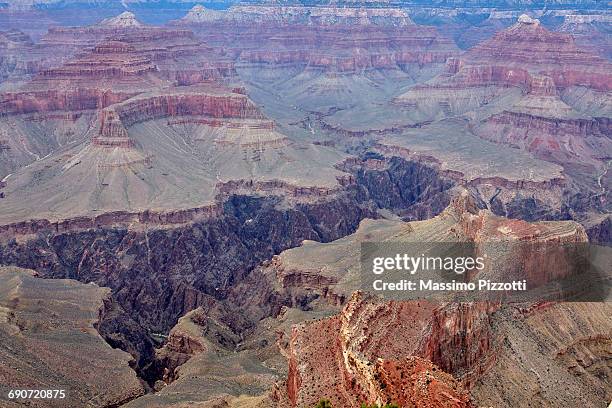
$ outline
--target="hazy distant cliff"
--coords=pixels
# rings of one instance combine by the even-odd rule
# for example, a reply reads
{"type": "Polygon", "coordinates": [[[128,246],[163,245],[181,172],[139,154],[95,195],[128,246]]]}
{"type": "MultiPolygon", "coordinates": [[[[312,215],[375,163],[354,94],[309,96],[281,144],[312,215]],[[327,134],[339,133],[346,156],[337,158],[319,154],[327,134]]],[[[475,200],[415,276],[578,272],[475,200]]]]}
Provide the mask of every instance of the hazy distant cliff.
{"type": "MultiPolygon", "coordinates": [[[[360,2],[326,1],[320,2],[320,5],[332,4],[339,5],[345,4],[354,7],[387,4],[395,6],[407,6],[411,5],[439,7],[478,7],[527,8],[554,7],[577,8],[589,7],[606,9],[607,5],[606,1],[590,0],[408,0],[375,2],[366,0],[360,2]]],[[[139,4],[146,3],[146,1],[128,0],[108,0],[104,1],[82,0],[9,0],[5,3],[11,8],[28,8],[37,6],[50,7],[64,7],[71,4],[78,5],[94,5],[98,7],[124,7],[132,3],[139,4]]],[[[228,5],[241,4],[265,4],[270,2],[262,1],[244,1],[225,0],[216,3],[224,3],[228,5]]],[[[197,2],[186,2],[178,0],[155,1],[161,8],[163,4],[175,4],[179,7],[184,8],[185,4],[192,4],[197,2]]],[[[300,1],[279,2],[284,5],[301,5],[300,1]]]]}

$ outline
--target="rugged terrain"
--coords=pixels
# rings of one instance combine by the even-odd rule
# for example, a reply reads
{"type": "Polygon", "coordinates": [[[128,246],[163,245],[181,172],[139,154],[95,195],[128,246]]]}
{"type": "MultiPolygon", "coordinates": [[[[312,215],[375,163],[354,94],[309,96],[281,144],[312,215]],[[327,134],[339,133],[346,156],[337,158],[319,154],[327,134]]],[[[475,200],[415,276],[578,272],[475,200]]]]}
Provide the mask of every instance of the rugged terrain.
{"type": "MultiPolygon", "coordinates": [[[[35,272],[12,267],[2,267],[0,271],[1,288],[0,293],[0,375],[3,383],[0,399],[2,406],[19,407],[24,400],[11,401],[7,399],[8,389],[38,389],[65,390],[66,397],[53,406],[116,406],[143,394],[145,390],[128,363],[132,360],[129,354],[110,347],[98,333],[97,328],[106,308],[112,302],[109,289],[80,283],[73,280],[49,280],[39,279],[35,272]]],[[[28,406],[48,407],[49,401],[40,400],[28,406]]]]}
{"type": "Polygon", "coordinates": [[[513,385],[511,376],[522,376],[524,383],[537,383],[546,391],[539,398],[552,406],[563,406],[568,400],[587,401],[594,406],[609,397],[610,389],[605,379],[608,369],[605,350],[610,344],[610,328],[606,318],[609,308],[606,303],[556,305],[552,303],[502,305],[490,302],[454,303],[427,301],[387,301],[355,290],[360,288],[359,246],[362,241],[423,242],[453,240],[487,242],[492,239],[539,242],[555,241],[578,242],[587,240],[584,230],[573,222],[526,223],[494,216],[485,210],[478,210],[470,198],[457,198],[441,215],[430,220],[410,223],[385,220],[364,220],[354,234],[330,243],[305,242],[299,247],[284,252],[258,268],[232,291],[234,301],[238,300],[244,317],[260,323],[248,331],[239,331],[220,315],[199,309],[184,316],[171,331],[166,345],[157,352],[156,360],[163,368],[161,392],[133,401],[129,406],[180,406],[187,403],[214,404],[228,403],[232,406],[313,406],[324,396],[338,406],[357,406],[363,401],[383,403],[393,401],[414,406],[476,406],[489,403],[515,405],[523,398],[532,398],[531,390],[523,390],[520,382],[513,385]],[[567,316],[562,330],[539,356],[539,349],[550,326],[560,321],[560,316],[567,316]],[[580,352],[589,353],[589,360],[579,368],[574,364],[580,352]],[[522,359],[539,358],[530,368],[509,369],[508,365],[524,367],[522,359]],[[273,350],[279,346],[289,364],[284,366],[273,350]],[[546,373],[552,371],[557,384],[548,381],[546,373]],[[595,395],[588,392],[597,383],[595,395]],[[228,368],[222,371],[214,369],[220,365],[228,368]]]}
{"type": "MultiPolygon", "coordinates": [[[[547,245],[599,243],[610,246],[611,86],[608,13],[584,1],[580,11],[561,1],[550,9],[521,10],[486,2],[370,6],[275,4],[235,4],[220,10],[196,5],[178,19],[166,15],[166,24],[151,23],[161,11],[139,6],[120,13],[91,6],[96,23],[49,10],[0,10],[0,67],[0,266],[0,362],[0,374],[21,387],[43,384],[72,389],[65,406],[186,407],[311,407],[325,397],[337,407],[358,407],[361,402],[422,407],[533,406],[604,406],[612,397],[610,378],[610,311],[605,284],[592,303],[520,302],[386,299],[364,292],[359,262],[361,242],[417,242],[425,252],[441,241],[472,245],[483,252],[490,241],[507,245],[494,266],[470,278],[524,278],[543,286],[574,277],[562,258],[535,250],[547,245]],[[87,351],[62,365],[74,348],[87,351]],[[114,374],[95,377],[92,367],[114,374]]],[[[602,246],[597,266],[607,280],[609,253],[602,246]]]]}
{"type": "MultiPolygon", "coordinates": [[[[408,24],[399,32],[392,26],[365,25],[348,36],[344,25],[315,25],[311,22],[292,25],[265,22],[257,23],[256,31],[245,20],[201,21],[190,15],[176,24],[189,27],[212,46],[231,51],[236,61],[236,68],[251,97],[271,117],[298,137],[358,152],[365,146],[374,146],[378,154],[424,161],[477,192],[497,214],[515,217],[579,219],[595,232],[603,222],[598,214],[608,211],[609,89],[608,62],[575,45],[570,36],[551,32],[534,19],[524,15],[519,22],[510,14],[516,23],[463,55],[442,33],[445,29],[408,24]],[[501,60],[512,62],[511,78],[504,79],[504,67],[497,66],[501,60]],[[537,203],[539,215],[533,217],[525,207],[528,201],[537,203]],[[513,50],[511,55],[497,55],[498,50],[513,50]],[[348,50],[352,57],[344,58],[348,50]]],[[[207,12],[198,7],[195,14],[207,12]]]]}

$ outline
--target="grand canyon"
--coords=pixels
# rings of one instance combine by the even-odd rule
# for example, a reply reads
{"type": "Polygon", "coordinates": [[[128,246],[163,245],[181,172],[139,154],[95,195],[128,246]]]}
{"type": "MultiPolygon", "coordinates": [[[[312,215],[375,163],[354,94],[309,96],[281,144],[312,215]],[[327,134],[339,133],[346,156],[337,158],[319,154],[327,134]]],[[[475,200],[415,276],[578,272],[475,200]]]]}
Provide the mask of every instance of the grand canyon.
{"type": "Polygon", "coordinates": [[[0,4],[0,407],[153,407],[332,408],[607,407],[612,401],[612,214],[612,7],[601,1],[477,0],[195,2],[8,0],[0,4]],[[364,286],[363,257],[367,243],[402,245],[426,253],[438,244],[468,245],[480,255],[497,244],[490,266],[481,271],[470,270],[465,279],[524,279],[539,286],[548,297],[463,299],[452,295],[391,299],[364,286]],[[561,248],[589,248],[590,275],[564,257],[561,248]],[[27,390],[63,390],[63,396],[33,398],[27,390]],[[591,283],[597,294],[580,298],[574,292],[591,283]]]}

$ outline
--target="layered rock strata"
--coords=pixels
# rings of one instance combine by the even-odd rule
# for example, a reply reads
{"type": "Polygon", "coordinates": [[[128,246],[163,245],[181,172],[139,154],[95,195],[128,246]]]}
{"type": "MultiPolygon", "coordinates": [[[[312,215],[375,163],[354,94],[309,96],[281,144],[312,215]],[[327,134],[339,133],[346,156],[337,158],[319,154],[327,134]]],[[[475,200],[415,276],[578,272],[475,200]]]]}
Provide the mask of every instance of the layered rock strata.
{"type": "MultiPolygon", "coordinates": [[[[287,379],[276,388],[275,397],[279,406],[310,406],[323,397],[340,406],[356,406],[362,402],[381,403],[395,402],[441,406],[465,407],[490,404],[494,400],[501,406],[512,406],[500,401],[514,393],[511,377],[530,378],[546,390],[546,396],[536,397],[555,406],[563,406],[563,402],[587,398],[593,403],[609,393],[609,385],[596,381],[597,374],[607,370],[605,359],[598,350],[610,341],[609,325],[587,324],[582,331],[574,329],[573,319],[601,319],[608,307],[606,303],[584,304],[529,304],[505,305],[487,302],[457,303],[438,303],[426,300],[387,301],[357,291],[350,297],[340,313],[333,317],[295,325],[282,350],[288,361],[287,379]],[[425,397],[402,381],[386,382],[395,370],[403,371],[407,361],[410,368],[418,364],[430,364],[430,375],[439,375],[426,383],[432,387],[440,387],[446,391],[425,397]],[[566,369],[565,357],[575,342],[589,348],[592,358],[582,367],[590,367],[587,381],[578,384],[574,375],[566,369]],[[563,378],[571,384],[572,392],[553,385],[543,373],[555,371],[555,378],[563,378]],[[546,329],[566,313],[575,317],[562,320],[563,335],[556,335],[546,329]],[[515,353],[516,347],[537,360],[530,369],[515,353]],[[552,342],[542,357],[536,345],[549,335],[552,342]],[[504,391],[492,391],[496,387],[505,387],[504,391]],[[499,392],[505,396],[496,399],[499,392]],[[381,366],[388,368],[379,372],[381,366]]],[[[484,243],[499,239],[523,242],[586,242],[586,233],[577,224],[560,222],[531,224],[499,218],[478,210],[470,200],[460,199],[453,201],[445,212],[432,220],[401,225],[381,222],[376,226],[363,223],[355,235],[329,244],[309,244],[285,252],[268,266],[263,276],[276,282],[278,293],[300,293],[306,303],[319,308],[326,304],[335,304],[339,294],[346,294],[360,269],[352,255],[361,240],[402,240],[423,242],[434,236],[436,241],[449,240],[445,233],[484,243]],[[288,279],[299,274],[305,278],[288,279]],[[312,259],[314,264],[301,260],[312,259]]],[[[415,379],[419,376],[409,370],[403,378],[415,379]]],[[[531,265],[532,278],[537,278],[538,266],[531,265]]],[[[516,384],[517,395],[527,396],[521,386],[516,384]]]]}
{"type": "Polygon", "coordinates": [[[230,7],[228,11],[220,11],[206,8],[201,5],[196,5],[181,19],[176,23],[188,25],[215,22],[258,24],[264,23],[285,24],[301,24],[322,26],[339,25],[355,25],[360,26],[373,25],[403,27],[413,25],[412,21],[406,12],[397,8],[351,7],[339,7],[319,6],[315,7],[293,6],[283,6],[279,7],[262,5],[237,5],[230,7]]]}

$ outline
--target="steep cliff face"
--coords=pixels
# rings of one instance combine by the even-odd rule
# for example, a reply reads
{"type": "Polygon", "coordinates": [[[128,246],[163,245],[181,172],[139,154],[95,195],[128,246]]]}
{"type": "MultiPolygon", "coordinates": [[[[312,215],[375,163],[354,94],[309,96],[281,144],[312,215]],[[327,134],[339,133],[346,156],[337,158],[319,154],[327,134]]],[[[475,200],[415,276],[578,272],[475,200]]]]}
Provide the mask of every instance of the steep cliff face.
{"type": "Polygon", "coordinates": [[[552,32],[543,27],[539,21],[523,15],[515,25],[495,35],[492,39],[474,47],[466,54],[465,59],[469,65],[496,65],[496,61],[508,61],[512,67],[521,67],[530,71],[540,72],[551,76],[558,87],[568,87],[574,85],[581,85],[603,91],[610,91],[611,78],[604,68],[608,63],[604,60],[588,52],[579,49],[570,35],[552,32]]]}
{"type": "Polygon", "coordinates": [[[539,116],[523,112],[506,111],[492,116],[477,131],[482,137],[503,144],[508,144],[532,152],[542,158],[561,163],[572,161],[580,161],[585,165],[590,162],[596,164],[612,156],[612,146],[608,141],[612,132],[612,126],[609,118],[581,119],[569,119],[539,116]]]}
{"type": "Polygon", "coordinates": [[[401,302],[381,302],[367,295],[355,294],[347,304],[341,314],[342,326],[341,332],[345,361],[357,372],[365,366],[359,360],[372,361],[378,358],[389,359],[399,356],[415,355],[429,360],[445,371],[463,379],[465,384],[470,384],[465,380],[484,370],[491,359],[490,353],[494,342],[494,335],[490,327],[490,315],[498,309],[498,305],[487,303],[453,304],[444,305],[425,301],[401,302]]]}
{"type": "Polygon", "coordinates": [[[381,207],[399,210],[399,214],[408,219],[422,219],[429,218],[443,210],[449,202],[450,198],[448,191],[455,183],[450,177],[439,177],[440,173],[430,166],[416,162],[403,160],[390,154],[391,158],[381,169],[369,169],[367,164],[359,165],[352,169],[350,163],[346,163],[347,168],[355,172],[357,182],[366,187],[369,197],[381,207]],[[418,180],[418,184],[414,184],[414,180],[418,180]],[[406,203],[414,204],[406,207],[406,203]]]}
{"type": "Polygon", "coordinates": [[[552,406],[562,407],[567,400],[599,401],[609,399],[609,387],[597,378],[608,370],[601,349],[610,342],[608,327],[594,327],[591,320],[599,321],[608,308],[604,303],[597,304],[591,312],[585,304],[552,305],[532,312],[526,317],[512,313],[512,309],[488,304],[456,304],[435,307],[424,302],[392,302],[385,304],[355,295],[339,316],[295,326],[285,351],[289,364],[288,378],[280,387],[275,397],[279,406],[311,406],[322,396],[341,406],[357,406],[361,401],[410,403],[414,406],[466,407],[493,404],[504,406],[520,405],[524,398],[535,398],[552,406]],[[419,367],[427,368],[427,387],[410,387],[410,381],[419,381],[419,367]],[[562,332],[546,330],[556,323],[564,327],[562,332]],[[580,330],[575,330],[577,323],[571,319],[581,322],[591,321],[580,330]],[[419,339],[428,347],[415,350],[414,345],[419,339]],[[392,349],[385,347],[399,342],[403,347],[392,349]],[[370,355],[359,353],[364,347],[372,350],[370,355]],[[586,362],[576,355],[588,356],[586,362]],[[565,380],[560,387],[559,377],[565,380]]]}
{"type": "MultiPolygon", "coordinates": [[[[561,171],[561,167],[550,164],[540,167],[543,162],[535,163],[531,159],[518,166],[506,165],[507,156],[515,150],[501,151],[494,145],[483,155],[456,156],[468,152],[466,140],[461,152],[445,152],[444,140],[436,133],[447,131],[448,127],[435,127],[435,139],[423,138],[424,142],[431,146],[420,152],[422,148],[419,144],[416,151],[402,146],[411,144],[402,137],[396,137],[385,139],[374,148],[383,155],[385,159],[375,161],[375,166],[385,168],[394,166],[394,161],[401,162],[400,158],[407,161],[417,163],[427,169],[434,169],[446,179],[466,188],[479,200],[479,206],[488,208],[497,215],[529,221],[577,219],[583,221],[584,214],[592,209],[602,210],[606,203],[599,200],[588,191],[584,191],[561,171]],[[479,160],[484,159],[476,168],[473,160],[479,160]],[[464,160],[474,164],[464,167],[464,160]],[[487,177],[480,176],[484,172],[492,175],[487,177]],[[475,168],[483,169],[476,173],[475,168]],[[492,163],[495,167],[488,167],[492,163]]],[[[443,194],[431,194],[429,200],[399,213],[407,220],[428,218],[427,214],[431,209],[434,213],[442,211],[449,202],[449,198],[443,194]]],[[[379,170],[370,172],[369,176],[375,181],[373,191],[379,185],[386,185],[384,173],[379,170]]],[[[418,131],[410,132],[410,136],[419,135],[418,131]]],[[[463,142],[460,138],[450,142],[463,142]]],[[[394,191],[391,187],[386,191],[394,191]]]]}
{"type": "Polygon", "coordinates": [[[480,352],[473,355],[475,361],[480,361],[489,350],[487,339],[472,322],[488,315],[485,307],[482,314],[466,305],[465,314],[458,315],[449,310],[453,322],[465,322],[463,328],[446,320],[441,328],[435,324],[440,313],[444,313],[443,308],[427,302],[395,302],[385,303],[357,292],[339,315],[312,323],[305,323],[294,327],[288,346],[284,352],[287,356],[289,367],[288,378],[277,394],[278,406],[311,406],[323,397],[330,399],[335,406],[357,406],[362,402],[382,404],[392,402],[419,406],[462,407],[471,407],[467,390],[447,371],[458,372],[470,368],[464,357],[472,355],[465,350],[480,352]],[[428,340],[438,348],[447,345],[451,355],[436,354],[435,350],[421,349],[419,343],[429,344],[428,340]],[[444,368],[435,364],[435,360],[455,366],[444,368]],[[460,356],[463,360],[453,360],[453,355],[460,356]]]}
{"type": "Polygon", "coordinates": [[[99,117],[99,130],[96,140],[105,138],[114,139],[129,139],[127,128],[137,123],[167,117],[200,116],[210,118],[265,119],[257,106],[244,95],[220,88],[210,86],[199,88],[195,87],[179,89],[175,91],[162,94],[141,95],[136,98],[129,99],[124,103],[114,105],[100,112],[99,117]]]}
{"type": "MultiPolygon", "coordinates": [[[[3,264],[28,265],[48,277],[69,277],[110,287],[121,308],[115,321],[121,321],[123,311],[133,317],[136,323],[127,325],[131,332],[116,334],[116,344],[129,343],[140,325],[157,332],[168,330],[181,315],[200,306],[210,307],[212,299],[224,299],[233,285],[241,281],[258,263],[287,248],[297,246],[302,240],[331,241],[353,232],[362,218],[375,216],[376,203],[368,200],[368,186],[350,184],[341,190],[310,200],[303,199],[314,192],[304,191],[300,200],[283,204],[278,198],[259,198],[235,195],[228,189],[221,207],[206,217],[174,217],[176,224],[162,222],[151,213],[136,215],[128,213],[107,214],[101,218],[72,220],[53,225],[49,222],[35,221],[9,227],[2,232],[7,238],[31,234],[32,238],[21,244],[9,239],[2,248],[0,258],[3,264]],[[194,262],[193,254],[199,254],[194,262]]],[[[126,345],[126,349],[136,350],[142,366],[150,359],[151,347],[144,344],[126,345]]],[[[409,206],[429,197],[427,192],[415,196],[403,195],[404,205],[409,206]]],[[[278,308],[273,305],[260,305],[264,313],[256,312],[262,317],[278,308]]],[[[413,182],[422,182],[421,177],[436,177],[416,172],[411,175],[413,182]]],[[[117,323],[108,323],[107,337],[113,338],[112,328],[119,328],[117,323]]],[[[246,323],[235,322],[239,327],[246,323]]],[[[403,205],[398,200],[394,205],[403,205]]]]}
{"type": "Polygon", "coordinates": [[[397,361],[383,361],[377,360],[374,376],[380,378],[380,387],[383,391],[381,401],[394,401],[401,406],[411,406],[423,408],[432,406],[454,408],[469,407],[473,406],[470,401],[467,393],[458,381],[427,360],[416,357],[408,357],[404,360],[397,361]]]}
{"type": "Polygon", "coordinates": [[[589,241],[598,244],[605,245],[609,245],[612,240],[612,216],[607,216],[590,226],[587,230],[589,237],[589,241]]]}
{"type": "Polygon", "coordinates": [[[79,111],[103,108],[110,105],[127,99],[137,94],[137,92],[124,92],[111,90],[79,88],[70,90],[63,89],[20,92],[12,92],[1,94],[0,106],[5,114],[19,114],[39,112],[43,113],[54,111],[79,111]]]}
{"type": "Polygon", "coordinates": [[[218,347],[215,347],[214,343],[207,339],[216,335],[221,338],[220,333],[215,333],[207,327],[207,316],[202,307],[189,312],[184,316],[180,318],[178,322],[170,331],[167,339],[162,348],[158,349],[152,366],[147,369],[148,375],[157,377],[165,383],[170,383],[176,379],[177,375],[176,369],[184,364],[195,356],[199,354],[218,351],[218,347]]]}
{"type": "Polygon", "coordinates": [[[422,347],[420,355],[433,362],[446,372],[452,373],[462,379],[462,383],[469,388],[474,381],[493,364],[495,358],[491,353],[491,349],[495,347],[496,335],[492,327],[492,321],[491,314],[499,309],[499,305],[484,302],[469,304],[452,304],[434,311],[427,325],[426,334],[421,342],[422,347]]]}
{"type": "Polygon", "coordinates": [[[23,247],[8,245],[3,250],[3,263],[30,264],[49,277],[74,277],[88,281],[94,281],[122,292],[122,305],[126,311],[142,310],[142,322],[146,321],[157,330],[165,330],[180,316],[199,305],[206,293],[222,297],[223,290],[261,260],[306,238],[329,240],[350,232],[361,218],[372,214],[348,196],[311,206],[284,211],[275,209],[274,200],[235,197],[227,204],[224,217],[171,229],[156,229],[144,232],[123,227],[91,229],[64,233],[53,233],[48,245],[42,235],[28,245],[42,245],[37,256],[35,251],[23,252],[23,247]],[[190,284],[169,272],[176,269],[184,269],[186,265],[180,266],[192,251],[202,253],[200,260],[183,271],[194,278],[194,283],[190,284]],[[333,209],[342,212],[341,218],[330,217],[330,221],[345,227],[331,230],[321,221],[311,224],[316,218],[314,213],[333,209]],[[226,264],[213,267],[213,259],[222,255],[230,247],[240,248],[233,257],[224,256],[226,264]],[[85,252],[89,261],[81,266],[74,256],[82,256],[85,252]],[[168,257],[168,253],[164,248],[171,243],[175,250],[175,256],[168,257]],[[135,286],[130,282],[138,276],[141,283],[135,286]],[[60,264],[68,266],[66,270],[57,269],[60,264]],[[43,255],[48,249],[55,255],[43,255]],[[167,292],[167,297],[158,295],[167,292]],[[246,219],[254,220],[245,224],[246,219]]]}
{"type": "Polygon", "coordinates": [[[174,94],[142,96],[118,105],[113,108],[126,127],[145,120],[151,120],[162,117],[183,116],[194,116],[198,115],[215,118],[245,118],[264,119],[263,115],[255,104],[244,95],[227,91],[222,88],[216,88],[212,86],[209,93],[206,92],[207,88],[198,89],[197,87],[193,88],[178,89],[174,94]]]}
{"type": "MultiPolygon", "coordinates": [[[[380,221],[362,222],[356,233],[329,245],[306,242],[298,248],[284,252],[253,272],[233,290],[233,297],[240,300],[240,307],[255,319],[260,319],[267,313],[274,315],[279,313],[282,306],[302,308],[317,300],[334,308],[344,304],[352,292],[360,288],[359,267],[355,263],[355,256],[342,255],[358,253],[360,241],[381,242],[390,239],[396,242],[449,242],[458,238],[474,244],[475,249],[483,254],[495,252],[496,260],[476,278],[499,280],[516,279],[527,279],[534,285],[546,284],[552,280],[564,278],[576,272],[576,266],[571,257],[571,252],[555,251],[559,244],[580,244],[588,241],[584,227],[574,222],[528,222],[500,217],[487,210],[482,210],[483,204],[466,193],[450,200],[448,207],[438,215],[426,222],[413,224],[399,221],[380,221]]],[[[431,199],[437,202],[442,196],[426,194],[417,199],[413,207],[427,206],[431,199]]],[[[448,195],[456,193],[454,189],[440,193],[448,195]]],[[[448,367],[440,362],[435,362],[443,368],[448,367]]],[[[432,218],[427,214],[426,219],[432,218]]]]}
{"type": "Polygon", "coordinates": [[[224,22],[228,24],[259,24],[263,23],[284,24],[299,24],[323,26],[336,25],[355,25],[359,26],[372,25],[404,27],[413,24],[406,12],[398,8],[350,7],[337,7],[321,6],[315,7],[293,6],[241,5],[235,5],[224,11],[208,9],[200,5],[196,5],[181,19],[175,22],[180,25],[196,25],[214,22],[224,22]]]}
{"type": "MultiPolygon", "coordinates": [[[[403,364],[424,364],[441,376],[429,381],[449,392],[434,406],[475,406],[495,400],[500,406],[513,406],[494,397],[492,389],[504,383],[504,398],[516,401],[526,396],[521,386],[508,378],[537,377],[550,370],[571,383],[575,392],[593,401],[608,392],[608,386],[591,379],[577,386],[574,375],[565,370],[566,359],[573,362],[574,342],[580,343],[579,349],[591,355],[588,363],[581,365],[588,373],[606,371],[600,349],[609,341],[609,324],[596,328],[590,324],[582,333],[573,329],[572,319],[599,319],[609,307],[602,303],[591,314],[581,305],[555,305],[551,303],[516,304],[510,305],[493,302],[446,303],[421,300],[385,300],[357,291],[350,298],[340,313],[332,317],[295,325],[283,352],[288,361],[287,380],[279,385],[275,396],[279,406],[311,406],[321,398],[328,398],[338,406],[357,406],[362,401],[381,403],[407,401],[419,406],[419,392],[400,380],[386,382],[396,371],[404,371],[403,364]],[[536,343],[550,336],[550,352],[561,358],[538,357],[532,371],[516,351],[516,346],[529,355],[537,350],[536,343]],[[562,322],[563,334],[547,333],[547,328],[566,312],[573,316],[562,322]],[[587,397],[583,395],[585,388],[592,387],[594,395],[587,397]],[[525,363],[511,368],[519,360],[525,363]],[[529,324],[537,333],[525,328],[529,324]]],[[[531,223],[500,218],[478,209],[473,200],[464,195],[456,197],[443,213],[431,220],[403,225],[381,225],[380,230],[362,224],[358,232],[336,243],[311,245],[285,252],[266,267],[278,272],[266,279],[278,280],[278,294],[291,293],[292,285],[284,280],[289,269],[295,276],[300,270],[311,279],[305,286],[314,295],[308,303],[318,308],[337,299],[325,294],[342,292],[358,275],[359,268],[350,255],[361,240],[423,242],[433,235],[437,241],[444,241],[446,233],[480,244],[505,241],[540,243],[553,242],[586,242],[585,230],[573,222],[531,223]],[[335,254],[333,265],[318,269],[318,260],[328,265],[330,256],[323,247],[335,254]],[[296,260],[298,255],[302,258],[310,256],[317,261],[306,263],[296,260]],[[319,275],[326,289],[312,284],[319,275]]],[[[512,256],[513,266],[532,282],[560,278],[541,273],[542,259],[531,263],[534,254],[525,253],[512,256]]],[[[557,397],[546,399],[554,406],[563,406],[563,399],[573,400],[576,396],[543,379],[542,386],[556,388],[557,397]]],[[[419,377],[408,370],[404,378],[419,377]]],[[[429,394],[426,400],[430,402],[436,398],[429,394]]]]}
{"type": "Polygon", "coordinates": [[[197,223],[177,228],[139,231],[122,228],[102,228],[48,235],[49,240],[42,235],[27,244],[28,249],[19,245],[7,244],[2,251],[2,264],[30,265],[48,277],[70,277],[111,287],[117,300],[125,311],[136,318],[139,323],[156,331],[166,331],[183,314],[199,306],[208,304],[209,294],[220,299],[229,285],[237,281],[260,261],[285,248],[296,245],[303,239],[331,240],[350,232],[364,216],[373,215],[366,209],[362,208],[350,197],[295,209],[276,210],[273,201],[235,197],[228,204],[225,216],[206,222],[197,223]],[[329,217],[329,222],[342,227],[330,229],[325,221],[315,221],[318,212],[335,213],[341,217],[329,217]],[[192,253],[199,253],[198,260],[193,264],[192,253]],[[84,256],[90,261],[82,263],[77,259],[84,256]],[[174,247],[171,256],[168,249],[174,247]],[[192,276],[187,281],[183,276],[192,276]]]}

